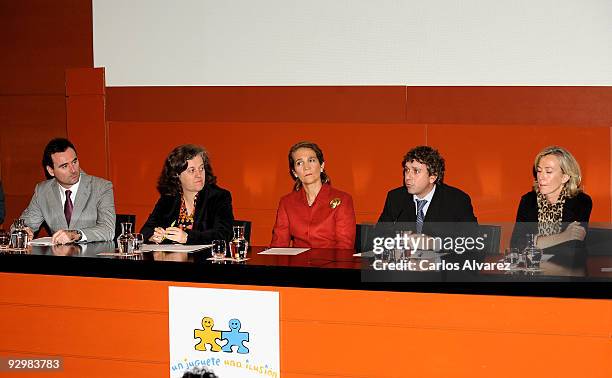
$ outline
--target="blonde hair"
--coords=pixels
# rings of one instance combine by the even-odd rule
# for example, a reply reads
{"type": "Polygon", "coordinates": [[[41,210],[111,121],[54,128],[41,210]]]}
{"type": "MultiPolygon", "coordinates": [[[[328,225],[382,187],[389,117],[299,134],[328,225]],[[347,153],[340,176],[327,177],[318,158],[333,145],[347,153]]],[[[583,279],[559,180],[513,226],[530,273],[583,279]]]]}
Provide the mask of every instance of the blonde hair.
{"type": "Polygon", "coordinates": [[[535,159],[533,168],[534,182],[534,190],[537,190],[537,166],[542,158],[549,155],[553,155],[558,158],[560,167],[563,174],[569,175],[569,180],[564,185],[565,188],[569,197],[573,197],[582,191],[581,170],[579,164],[571,153],[562,147],[556,146],[548,146],[538,153],[535,159]]]}

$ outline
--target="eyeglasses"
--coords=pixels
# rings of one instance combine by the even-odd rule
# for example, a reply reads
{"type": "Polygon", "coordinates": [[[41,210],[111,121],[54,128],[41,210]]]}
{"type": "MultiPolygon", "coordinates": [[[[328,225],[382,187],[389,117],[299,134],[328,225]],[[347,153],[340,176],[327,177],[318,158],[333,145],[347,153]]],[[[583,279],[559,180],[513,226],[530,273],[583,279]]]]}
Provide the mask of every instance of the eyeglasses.
{"type": "Polygon", "coordinates": [[[194,175],[197,173],[203,173],[205,170],[203,166],[198,168],[192,167],[189,168],[184,171],[185,172],[189,175],[193,176],[194,175]]]}

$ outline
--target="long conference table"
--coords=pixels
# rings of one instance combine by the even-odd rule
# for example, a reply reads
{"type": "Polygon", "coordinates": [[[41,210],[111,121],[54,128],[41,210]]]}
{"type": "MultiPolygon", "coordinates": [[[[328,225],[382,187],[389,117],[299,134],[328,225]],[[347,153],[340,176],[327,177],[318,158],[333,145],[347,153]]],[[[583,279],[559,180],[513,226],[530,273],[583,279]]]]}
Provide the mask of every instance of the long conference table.
{"type": "MultiPolygon", "coordinates": [[[[611,377],[612,291],[612,256],[592,256],[552,258],[542,263],[540,272],[528,274],[502,271],[471,272],[467,275],[450,272],[372,272],[371,259],[355,256],[353,250],[313,249],[295,256],[260,255],[264,247],[250,247],[247,261],[210,261],[210,250],[202,250],[191,253],[158,251],[132,256],[109,256],[115,249],[113,243],[90,243],[85,246],[31,247],[26,251],[0,251],[1,356],[60,356],[64,358],[64,369],[59,376],[168,376],[168,286],[181,286],[273,291],[280,292],[281,376],[286,377],[398,377],[409,371],[411,376],[515,376],[529,365],[529,375],[542,375],[611,377]],[[521,364],[508,364],[509,352],[521,360],[521,364]],[[360,361],[365,350],[371,362],[360,361]]],[[[480,261],[495,263],[503,256],[490,254],[480,261]]]]}

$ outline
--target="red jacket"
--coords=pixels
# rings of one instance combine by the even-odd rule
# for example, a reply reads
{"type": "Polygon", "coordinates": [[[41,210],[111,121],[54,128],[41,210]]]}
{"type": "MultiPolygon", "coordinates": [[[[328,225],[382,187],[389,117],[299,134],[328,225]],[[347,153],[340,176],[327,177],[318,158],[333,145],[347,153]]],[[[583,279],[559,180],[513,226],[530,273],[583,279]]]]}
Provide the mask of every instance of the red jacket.
{"type": "Polygon", "coordinates": [[[289,247],[293,238],[293,247],[328,248],[353,249],[355,240],[356,224],[352,198],[349,194],[335,189],[324,183],[312,206],[308,206],[306,194],[303,188],[298,191],[294,191],[282,197],[279,203],[271,244],[272,247],[289,247]]]}

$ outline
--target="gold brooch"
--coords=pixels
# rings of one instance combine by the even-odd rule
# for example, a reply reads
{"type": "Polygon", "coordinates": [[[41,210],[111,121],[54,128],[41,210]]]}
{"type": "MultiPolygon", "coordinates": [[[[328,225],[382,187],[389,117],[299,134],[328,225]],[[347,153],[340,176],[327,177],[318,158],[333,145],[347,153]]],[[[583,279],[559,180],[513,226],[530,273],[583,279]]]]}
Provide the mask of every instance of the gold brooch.
{"type": "Polygon", "coordinates": [[[334,198],[334,199],[330,201],[330,206],[333,210],[334,209],[339,206],[342,202],[340,199],[341,198],[334,198]]]}

